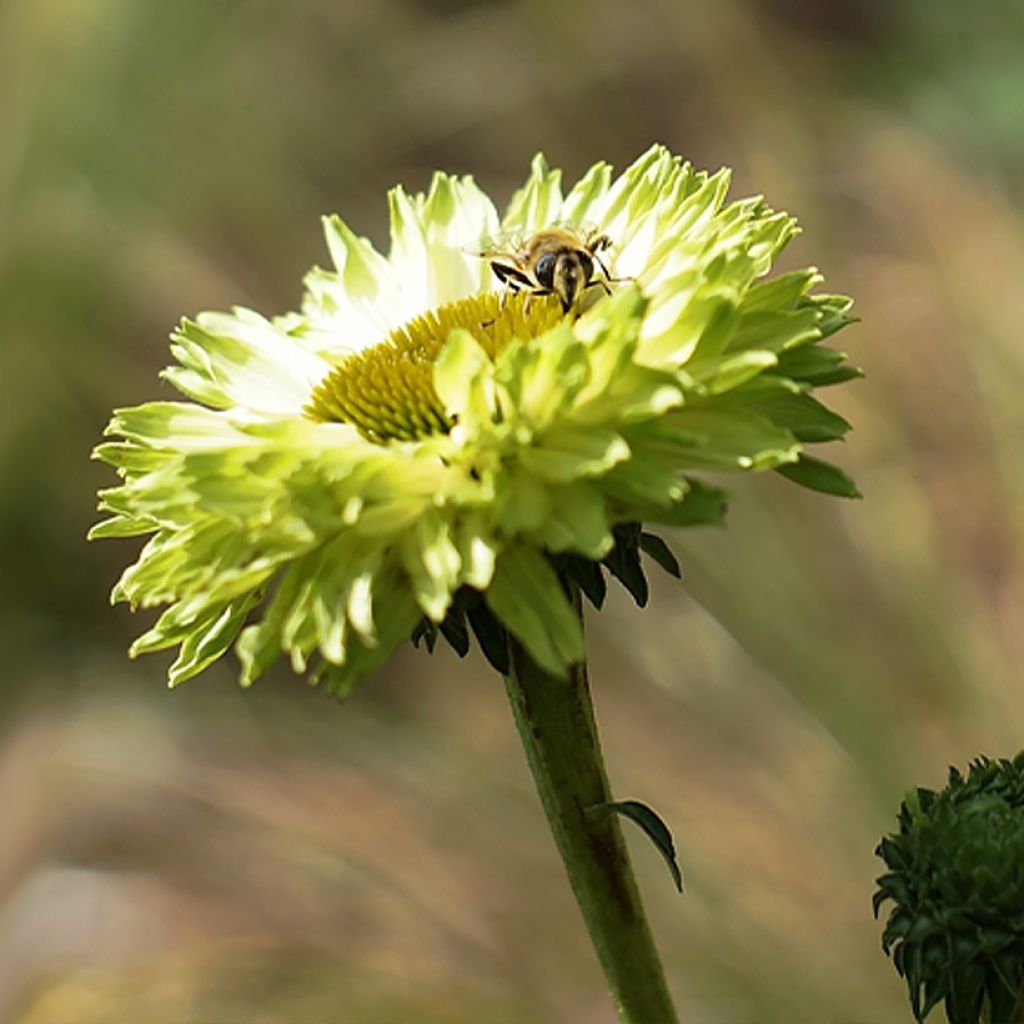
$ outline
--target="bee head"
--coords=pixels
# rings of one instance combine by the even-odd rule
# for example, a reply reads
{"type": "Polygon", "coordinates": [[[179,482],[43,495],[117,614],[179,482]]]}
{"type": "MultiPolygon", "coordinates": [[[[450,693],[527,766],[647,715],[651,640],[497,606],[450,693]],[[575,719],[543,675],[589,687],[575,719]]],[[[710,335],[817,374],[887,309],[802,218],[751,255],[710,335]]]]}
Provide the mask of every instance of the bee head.
{"type": "Polygon", "coordinates": [[[587,285],[592,269],[592,263],[586,253],[575,250],[565,250],[551,255],[550,274],[550,284],[546,284],[540,277],[540,264],[547,256],[538,261],[537,273],[538,281],[550,289],[559,299],[566,314],[575,307],[580,296],[587,285]]]}

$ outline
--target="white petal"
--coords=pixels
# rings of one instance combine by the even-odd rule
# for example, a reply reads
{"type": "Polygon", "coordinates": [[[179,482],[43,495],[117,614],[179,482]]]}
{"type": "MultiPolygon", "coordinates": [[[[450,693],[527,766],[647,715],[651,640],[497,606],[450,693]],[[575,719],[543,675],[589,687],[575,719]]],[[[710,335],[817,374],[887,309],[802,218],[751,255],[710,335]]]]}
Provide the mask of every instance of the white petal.
{"type": "Polygon", "coordinates": [[[610,186],[612,169],[607,163],[599,162],[593,166],[573,188],[563,201],[558,220],[565,223],[586,227],[596,224],[600,213],[597,203],[607,192],[610,186]]]}
{"type": "Polygon", "coordinates": [[[530,176],[524,186],[516,192],[510,202],[501,228],[505,231],[527,236],[558,221],[562,211],[561,170],[550,170],[542,154],[537,154],[532,163],[530,176]]]}
{"type": "MultiPolygon", "coordinates": [[[[310,391],[330,369],[330,365],[258,314],[244,308],[237,308],[231,313],[200,313],[194,325],[184,324],[175,336],[179,352],[187,353],[189,366],[205,377],[224,399],[220,404],[240,407],[266,414],[296,414],[309,399],[310,391]]],[[[173,370],[167,375],[175,380],[173,370]]]]}
{"type": "Polygon", "coordinates": [[[401,323],[401,294],[391,267],[366,238],[356,236],[340,217],[323,217],[324,234],[335,268],[334,272],[314,268],[305,278],[306,295],[303,310],[309,323],[304,340],[306,344],[336,356],[358,351],[383,339],[391,329],[401,323]]]}
{"type": "Polygon", "coordinates": [[[392,245],[389,262],[402,293],[403,320],[407,320],[432,308],[487,289],[490,272],[488,264],[478,253],[481,240],[494,234],[497,228],[497,215],[493,204],[469,177],[458,178],[437,172],[434,177],[428,194],[409,195],[398,187],[389,194],[392,245]]]}

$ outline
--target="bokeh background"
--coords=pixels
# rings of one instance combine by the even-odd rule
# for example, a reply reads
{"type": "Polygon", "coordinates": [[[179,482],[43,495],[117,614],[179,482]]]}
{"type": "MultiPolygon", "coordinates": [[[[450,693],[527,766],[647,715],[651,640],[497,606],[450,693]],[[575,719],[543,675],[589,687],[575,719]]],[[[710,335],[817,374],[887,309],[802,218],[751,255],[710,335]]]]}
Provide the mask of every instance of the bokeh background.
{"type": "Polygon", "coordinates": [[[735,196],[757,191],[800,217],[805,231],[785,254],[785,266],[819,264],[833,289],[856,295],[861,322],[836,339],[869,376],[829,396],[857,428],[833,457],[858,479],[866,500],[842,504],[767,476],[736,481],[728,528],[671,536],[687,580],[658,580],[646,612],[619,595],[590,627],[594,692],[616,793],[653,804],[673,828],[688,886],[679,898],[654,850],[636,833],[630,843],[682,1018],[690,1024],[896,1024],[910,1020],[901,984],[882,955],[869,901],[880,865],[871,852],[910,785],[941,786],[948,765],[1024,747],[1024,458],[1024,8],[1015,0],[837,0],[467,1],[450,0],[5,0],[0,6],[0,488],[2,659],[0,718],[0,1019],[30,1024],[307,1024],[611,1023],[612,1013],[525,768],[500,685],[478,658],[405,651],[342,707],[282,671],[244,693],[228,663],[169,693],[160,656],[129,663],[124,650],[146,623],[106,604],[109,587],[135,550],[131,541],[85,545],[97,491],[113,474],[87,458],[113,407],[171,395],[156,377],[178,316],[243,303],[270,315],[298,305],[300,273],[326,258],[317,217],[331,210],[383,245],[386,186],[425,187],[434,167],[470,172],[503,202],[540,148],[572,178],[601,157],[621,167],[657,139],[705,168],[735,167],[735,196]]]}

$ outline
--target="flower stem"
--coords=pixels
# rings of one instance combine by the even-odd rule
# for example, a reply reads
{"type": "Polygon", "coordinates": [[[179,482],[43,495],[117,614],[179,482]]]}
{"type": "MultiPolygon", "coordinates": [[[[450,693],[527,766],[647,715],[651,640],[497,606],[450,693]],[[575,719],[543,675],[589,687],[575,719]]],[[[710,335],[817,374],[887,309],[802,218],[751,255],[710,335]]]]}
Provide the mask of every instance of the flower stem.
{"type": "Polygon", "coordinates": [[[611,992],[618,1015],[623,1024],[676,1024],[677,1018],[640,898],[617,815],[600,811],[611,799],[590,696],[585,662],[572,667],[567,680],[552,676],[539,667],[511,637],[511,670],[504,680],[516,723],[547,819],[611,992]]]}

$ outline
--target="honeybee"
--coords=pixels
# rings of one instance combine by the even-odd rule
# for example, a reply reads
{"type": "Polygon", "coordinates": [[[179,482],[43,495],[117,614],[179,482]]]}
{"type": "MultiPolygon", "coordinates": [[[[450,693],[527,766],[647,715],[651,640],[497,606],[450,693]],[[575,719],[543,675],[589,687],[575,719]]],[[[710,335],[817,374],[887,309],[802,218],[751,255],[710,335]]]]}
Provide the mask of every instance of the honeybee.
{"type": "Polygon", "coordinates": [[[557,297],[565,314],[578,310],[585,292],[596,285],[610,295],[609,283],[619,280],[611,277],[598,253],[613,246],[610,237],[594,230],[581,231],[569,226],[553,226],[536,232],[516,246],[487,245],[479,255],[489,260],[492,271],[508,291],[523,291],[533,295],[553,295],[557,297]]]}

